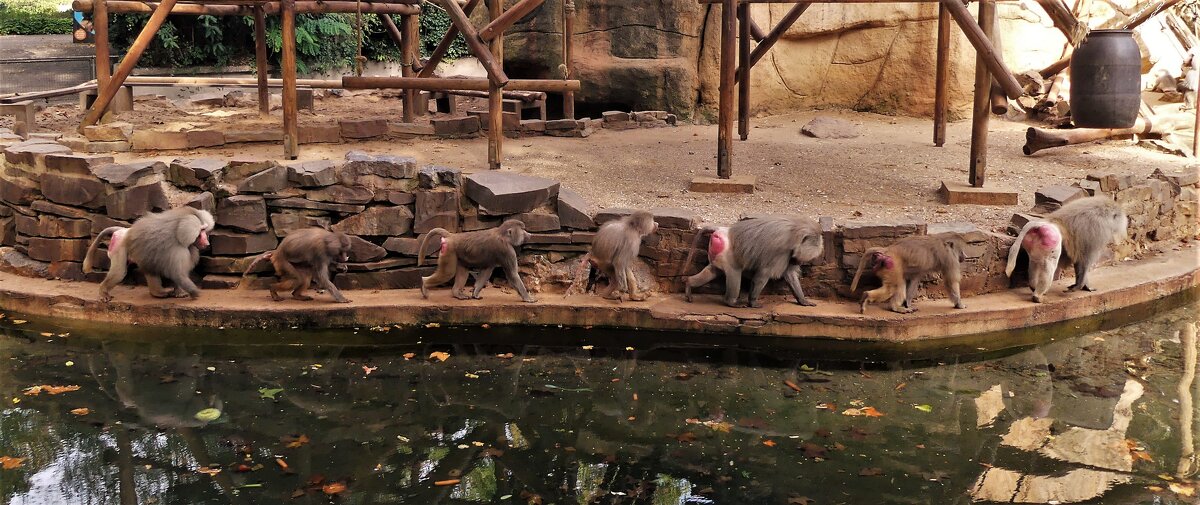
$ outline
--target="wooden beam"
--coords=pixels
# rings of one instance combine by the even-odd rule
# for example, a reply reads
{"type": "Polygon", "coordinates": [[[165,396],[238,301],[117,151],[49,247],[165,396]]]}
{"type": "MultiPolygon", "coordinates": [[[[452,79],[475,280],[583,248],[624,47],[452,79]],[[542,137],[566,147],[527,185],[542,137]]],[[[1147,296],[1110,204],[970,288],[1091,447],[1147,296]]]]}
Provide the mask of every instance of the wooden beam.
{"type": "MultiPolygon", "coordinates": [[[[809,2],[802,2],[797,4],[790,9],[771,31],[759,43],[752,52],[749,59],[750,67],[753,67],[773,46],[778,40],[795,22],[807,9],[812,4],[809,2]]],[[[740,70],[735,73],[735,82],[739,81],[740,70]]]]}
{"type": "Polygon", "coordinates": [[[265,15],[261,6],[256,6],[254,10],[254,26],[256,53],[257,93],[260,116],[267,116],[270,112],[268,81],[268,53],[267,48],[265,15]]]}
{"type": "Polygon", "coordinates": [[[114,74],[106,86],[98,88],[97,97],[81,122],[80,131],[87,126],[95,125],[108,107],[125,80],[129,76],[137,62],[153,39],[175,4],[175,0],[163,0],[155,10],[122,59],[114,74]]]}
{"type": "Polygon", "coordinates": [[[479,35],[483,41],[489,41],[503,35],[504,30],[508,29],[512,25],[542,5],[545,0],[520,0],[519,2],[508,9],[491,20],[484,28],[479,31],[479,35]]]}
{"type": "Polygon", "coordinates": [[[498,87],[502,87],[509,81],[502,67],[502,62],[498,61],[481,39],[462,8],[453,0],[438,0],[452,22],[462,34],[472,54],[478,59],[485,69],[491,82],[498,87]]]}
{"type": "Polygon", "coordinates": [[[750,71],[752,67],[749,63],[750,53],[750,35],[749,4],[742,3],[737,6],[738,26],[738,53],[739,71],[737,88],[738,92],[738,132],[740,139],[744,141],[748,139],[749,131],[749,113],[751,84],[750,79],[750,71]]]}
{"type": "Polygon", "coordinates": [[[283,88],[282,93],[284,137],[283,141],[285,159],[296,159],[298,155],[298,105],[296,93],[297,78],[296,57],[295,20],[295,0],[281,0],[281,17],[282,55],[281,60],[283,88]]]}
{"type": "MultiPolygon", "coordinates": [[[[451,25],[443,36],[438,45],[431,54],[430,57],[418,75],[418,77],[432,77],[437,66],[442,60],[449,49],[460,32],[456,26],[451,25]]],[[[470,0],[463,8],[464,13],[469,16],[474,9],[480,2],[480,0],[470,0]]]]}
{"type": "Polygon", "coordinates": [[[754,40],[754,41],[759,42],[763,40],[766,36],[766,33],[762,29],[752,18],[748,18],[750,25],[750,33],[754,40]]]}
{"type": "MultiPolygon", "coordinates": [[[[1117,29],[1131,29],[1135,28],[1159,13],[1174,6],[1182,0],[1156,0],[1147,4],[1132,17],[1115,27],[1117,29]]],[[[1039,72],[1043,78],[1048,78],[1057,74],[1068,67],[1070,62],[1072,53],[1065,56],[1043,69],[1039,72]]]]}
{"type": "Polygon", "coordinates": [[[721,7],[721,16],[719,80],[717,172],[719,178],[728,179],[732,174],[731,164],[732,146],[731,124],[733,117],[735,79],[736,37],[736,0],[723,0],[721,7]]]}
{"type": "MultiPolygon", "coordinates": [[[[562,52],[565,71],[564,79],[573,79],[575,71],[573,55],[573,39],[576,8],[574,0],[563,0],[563,47],[562,52]]],[[[563,95],[563,117],[569,119],[576,119],[574,91],[565,91],[563,95]]]]}
{"type": "MultiPolygon", "coordinates": [[[[976,58],[976,66],[972,131],[970,151],[969,184],[973,187],[983,187],[986,179],[987,149],[990,99],[992,83],[992,78],[989,74],[989,68],[984,54],[980,51],[976,58]]],[[[978,27],[985,38],[990,38],[995,29],[995,3],[990,0],[979,1],[978,27]]]]}
{"type": "Polygon", "coordinates": [[[936,65],[935,78],[935,96],[933,120],[934,124],[933,142],[935,146],[942,147],[946,139],[948,104],[948,91],[949,81],[951,30],[953,22],[947,9],[939,4],[939,15],[937,29],[936,65]]]}
{"type": "MultiPolygon", "coordinates": [[[[415,16],[406,15],[401,17],[401,24],[403,29],[400,33],[399,46],[401,50],[402,77],[413,77],[416,51],[415,47],[419,42],[419,38],[415,16]]],[[[402,108],[402,123],[413,123],[415,115],[416,99],[417,90],[407,89],[404,93],[402,108]]],[[[395,24],[391,23],[391,27],[395,28],[395,24]]],[[[390,15],[384,17],[390,20],[390,15]]]]}
{"type": "MultiPolygon", "coordinates": [[[[186,77],[158,76],[130,76],[124,82],[129,85],[160,86],[226,86],[243,87],[250,86],[255,87],[259,84],[257,77],[249,78],[186,77]]],[[[327,89],[342,89],[342,83],[340,79],[296,79],[297,87],[327,89]]],[[[283,79],[267,78],[267,86],[273,88],[283,87],[283,79]]]]}
{"type": "MultiPolygon", "coordinates": [[[[503,120],[502,85],[493,81],[489,87],[489,105],[488,130],[489,150],[489,169],[498,171],[502,166],[503,120]]],[[[503,37],[493,37],[490,41],[490,47],[491,55],[502,70],[504,58],[503,53],[503,37]]],[[[488,3],[490,20],[493,24],[499,21],[502,16],[503,0],[489,0],[488,3]]]]}
{"type": "MultiPolygon", "coordinates": [[[[941,4],[947,8],[968,39],[975,48],[978,58],[987,64],[988,69],[1003,89],[1007,97],[1014,99],[1024,95],[1023,89],[1009,70],[983,30],[975,21],[966,7],[960,0],[941,0],[941,4]]],[[[994,10],[994,0],[987,0],[992,4],[994,10]]]]}
{"type": "Polygon", "coordinates": [[[107,0],[96,0],[92,18],[94,33],[96,57],[96,78],[100,87],[106,86],[111,78],[111,59],[109,47],[109,20],[107,4],[107,0]]]}
{"type": "MultiPolygon", "coordinates": [[[[452,90],[465,90],[490,91],[489,80],[484,78],[432,78],[381,76],[373,77],[366,76],[362,77],[344,76],[341,81],[344,89],[413,89],[439,91],[452,90]]],[[[582,88],[579,80],[511,79],[503,89],[513,91],[530,91],[553,92],[578,91],[582,88]]]]}
{"type": "MultiPolygon", "coordinates": [[[[174,15],[252,16],[255,5],[261,6],[267,15],[274,15],[280,12],[279,2],[240,5],[177,3],[170,13],[174,15]]],[[[359,6],[355,1],[343,0],[331,0],[319,2],[303,2],[296,6],[296,13],[356,13],[359,6]]],[[[387,14],[418,14],[421,8],[416,5],[370,1],[364,1],[361,5],[362,13],[387,14]]],[[[108,13],[153,13],[160,2],[144,2],[133,0],[109,0],[108,5],[108,13]]],[[[72,9],[81,12],[94,12],[95,0],[73,0],[72,9]]]]}

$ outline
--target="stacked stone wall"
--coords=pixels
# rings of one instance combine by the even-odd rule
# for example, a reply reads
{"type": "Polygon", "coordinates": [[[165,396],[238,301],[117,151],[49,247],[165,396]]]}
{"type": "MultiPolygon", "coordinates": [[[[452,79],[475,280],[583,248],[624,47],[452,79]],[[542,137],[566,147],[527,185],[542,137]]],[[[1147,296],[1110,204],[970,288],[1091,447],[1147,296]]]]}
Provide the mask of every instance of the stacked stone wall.
{"type": "MultiPolygon", "coordinates": [[[[341,160],[319,160],[285,163],[258,158],[143,160],[115,163],[111,156],[75,153],[62,144],[36,139],[6,146],[0,193],[0,268],[30,276],[77,281],[98,281],[102,273],[84,274],[81,265],[92,237],[109,226],[127,226],[141,214],[187,205],[211,211],[218,222],[194,275],[204,289],[233,287],[256,255],[274,248],[291,231],[313,225],[350,234],[354,246],[346,272],[334,276],[342,289],[390,289],[418,287],[420,277],[432,273],[431,265],[417,266],[418,237],[437,227],[460,233],[493,228],[506,219],[520,219],[533,237],[522,249],[521,270],[533,292],[576,292],[583,289],[580,257],[587,251],[598,226],[633,212],[628,209],[597,209],[577,193],[551,180],[499,171],[465,174],[457,168],[418,165],[409,157],[351,151],[341,160]]],[[[1098,173],[1072,186],[1051,186],[1038,191],[1034,210],[1014,214],[1008,235],[988,232],[969,223],[863,222],[835,223],[831,217],[819,217],[826,253],[802,268],[805,292],[820,298],[855,297],[848,284],[865,250],[887,245],[903,237],[952,231],[962,233],[968,243],[961,291],[967,296],[1004,290],[1024,281],[1005,277],[1004,268],[1013,237],[1023,224],[1069,201],[1094,194],[1109,195],[1121,204],[1130,217],[1130,239],[1114,247],[1109,261],[1132,258],[1175,247],[1200,235],[1197,217],[1197,173],[1157,173],[1146,179],[1098,173]]],[[[693,241],[706,226],[695,213],[684,209],[650,208],[660,230],[644,242],[635,271],[641,286],[662,292],[681,290],[682,277],[700,271],[707,259],[702,249],[685,265],[693,241]]],[[[944,297],[936,278],[927,283],[926,296],[944,297]]],[[[788,292],[780,281],[769,286],[770,293],[788,292]]],[[[721,292],[719,281],[701,292],[721,292]]],[[[269,273],[262,263],[256,273],[269,273]]]]}

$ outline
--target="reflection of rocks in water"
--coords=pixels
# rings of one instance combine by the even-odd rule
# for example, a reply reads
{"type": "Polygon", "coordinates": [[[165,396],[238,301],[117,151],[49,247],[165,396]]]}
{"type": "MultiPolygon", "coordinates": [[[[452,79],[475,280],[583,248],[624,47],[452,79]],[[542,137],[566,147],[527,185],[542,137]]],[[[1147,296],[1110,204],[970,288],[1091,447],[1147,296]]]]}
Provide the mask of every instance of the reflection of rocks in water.
{"type": "Polygon", "coordinates": [[[1084,469],[1077,469],[1060,476],[1049,476],[1027,475],[1015,471],[999,468],[990,468],[983,473],[970,493],[973,500],[980,501],[1023,503],[1074,503],[1090,500],[1101,496],[1115,485],[1131,482],[1130,476],[1112,472],[1084,469]]]}
{"type": "Polygon", "coordinates": [[[464,475],[460,483],[455,486],[451,493],[451,498],[460,500],[489,503],[494,499],[497,488],[497,480],[495,472],[495,462],[490,458],[485,457],[479,460],[471,471],[464,475]]]}
{"type": "MultiPolygon", "coordinates": [[[[1074,427],[1059,435],[1051,436],[1052,417],[1037,419],[1026,417],[1013,422],[1008,431],[1002,438],[1001,444],[1025,451],[1036,451],[1041,455],[1061,461],[1099,468],[1128,472],[1132,470],[1132,457],[1125,441],[1126,431],[1133,416],[1132,405],[1144,392],[1144,387],[1138,382],[1131,379],[1126,381],[1124,390],[1113,409],[1111,427],[1102,430],[1074,427]]],[[[1091,469],[1077,469],[1060,476],[1031,475],[1002,468],[990,468],[981,475],[971,491],[973,500],[1021,503],[1071,503],[1089,500],[1101,496],[1114,485],[1131,482],[1130,475],[1091,469]]]]}
{"type": "Polygon", "coordinates": [[[975,403],[977,411],[977,427],[983,427],[991,425],[1005,408],[1002,395],[1002,389],[1000,385],[995,385],[975,399],[975,403]]]}

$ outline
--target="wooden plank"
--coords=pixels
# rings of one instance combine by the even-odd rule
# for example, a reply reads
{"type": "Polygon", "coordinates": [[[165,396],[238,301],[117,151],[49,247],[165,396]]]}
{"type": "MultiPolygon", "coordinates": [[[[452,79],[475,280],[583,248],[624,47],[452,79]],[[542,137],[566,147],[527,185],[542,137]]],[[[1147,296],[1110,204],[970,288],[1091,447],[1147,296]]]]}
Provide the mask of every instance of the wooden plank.
{"type": "Polygon", "coordinates": [[[733,119],[732,111],[733,107],[735,81],[736,35],[736,0],[723,0],[721,7],[721,26],[720,51],[718,121],[717,172],[719,178],[726,179],[730,178],[732,174],[731,164],[732,146],[731,124],[733,119]]]}
{"type": "Polygon", "coordinates": [[[542,5],[545,0],[520,0],[519,2],[492,19],[493,20],[478,32],[482,40],[487,41],[500,37],[506,29],[542,5]]]}
{"type": "Polygon", "coordinates": [[[298,106],[296,92],[297,69],[296,64],[295,15],[295,0],[281,0],[281,20],[282,52],[281,59],[283,88],[282,95],[283,101],[284,156],[288,159],[296,159],[298,155],[298,106]]]}
{"type": "MultiPolygon", "coordinates": [[[[297,5],[296,13],[356,13],[360,6],[363,13],[386,14],[416,14],[420,12],[420,7],[416,5],[388,3],[376,1],[364,1],[360,5],[354,1],[342,0],[332,0],[319,2],[304,2],[297,5]]],[[[254,5],[240,5],[177,3],[170,13],[174,15],[252,16],[254,5]]],[[[160,2],[144,2],[132,0],[110,0],[107,5],[109,13],[153,13],[160,2]]],[[[74,0],[72,4],[74,10],[81,12],[94,12],[94,0],[74,0]]],[[[268,16],[280,13],[280,4],[274,1],[269,3],[257,3],[268,16]]]]}
{"type": "MultiPolygon", "coordinates": [[[[432,77],[434,72],[460,32],[456,26],[451,25],[431,54],[425,65],[418,74],[418,77],[432,77]]],[[[470,0],[463,8],[464,13],[469,16],[475,8],[480,2],[480,0],[470,0]]]]}
{"type": "MultiPolygon", "coordinates": [[[[991,43],[989,38],[964,5],[957,0],[942,0],[941,4],[945,6],[976,50],[977,57],[987,64],[988,69],[1003,89],[1007,97],[1014,99],[1023,95],[1024,91],[1003,61],[999,53],[991,43]]],[[[994,8],[994,0],[987,0],[992,3],[994,8]]]]}
{"type": "Polygon", "coordinates": [[[947,9],[943,6],[939,6],[939,13],[937,33],[937,38],[935,82],[935,98],[933,119],[934,123],[934,146],[941,147],[945,144],[946,137],[948,106],[948,95],[950,59],[950,51],[952,20],[947,9]]]}
{"type": "MultiPolygon", "coordinates": [[[[811,3],[809,2],[802,2],[797,4],[790,9],[765,38],[761,40],[751,53],[749,60],[751,68],[769,51],[778,40],[795,22],[807,9],[811,3]]],[[[738,70],[735,74],[735,82],[740,79],[736,77],[742,73],[738,70]]]]}
{"type": "Polygon", "coordinates": [[[107,4],[107,0],[96,0],[92,18],[94,33],[96,57],[96,76],[98,85],[102,87],[107,85],[111,77],[111,59],[109,45],[109,20],[107,4]]]}
{"type": "MultiPolygon", "coordinates": [[[[389,76],[365,77],[344,76],[341,80],[342,86],[346,89],[413,89],[439,91],[452,90],[465,90],[490,91],[489,80],[484,78],[426,78],[414,77],[410,78],[389,76]]],[[[503,89],[513,91],[530,91],[553,92],[578,91],[582,88],[579,80],[511,79],[503,89]]]]}
{"type": "MultiPolygon", "coordinates": [[[[573,79],[575,70],[573,55],[573,40],[576,9],[574,0],[564,0],[563,13],[563,64],[566,71],[562,78],[567,79],[573,79]]],[[[574,91],[565,91],[563,95],[563,117],[569,119],[576,119],[574,91]]]]}
{"type": "MultiPolygon", "coordinates": [[[[982,53],[977,53],[971,142],[970,151],[969,184],[973,187],[983,187],[986,179],[988,128],[990,113],[990,100],[992,81],[986,59],[982,53]]],[[[984,37],[989,37],[994,33],[996,4],[989,0],[979,2],[978,26],[984,37]]]]}
{"type": "Polygon", "coordinates": [[[97,97],[81,123],[80,131],[87,126],[95,125],[106,110],[119,89],[130,74],[137,62],[153,39],[175,4],[175,0],[164,0],[153,13],[124,56],[108,84],[98,89],[97,97]]]}
{"type": "Polygon", "coordinates": [[[268,56],[265,25],[265,15],[261,7],[254,7],[254,26],[256,54],[257,91],[259,111],[260,115],[265,116],[269,115],[270,110],[268,82],[268,56]]]}
{"type": "Polygon", "coordinates": [[[740,139],[744,141],[748,139],[749,131],[749,115],[751,82],[750,81],[750,72],[752,67],[749,63],[750,53],[750,35],[749,4],[742,3],[737,6],[738,26],[739,33],[738,40],[738,60],[739,64],[738,87],[738,132],[740,139]]]}
{"type": "Polygon", "coordinates": [[[460,6],[454,0],[439,0],[443,8],[447,13],[451,21],[462,34],[472,54],[478,59],[485,69],[491,82],[498,87],[502,87],[509,81],[503,70],[502,65],[480,38],[471,22],[460,6]]]}

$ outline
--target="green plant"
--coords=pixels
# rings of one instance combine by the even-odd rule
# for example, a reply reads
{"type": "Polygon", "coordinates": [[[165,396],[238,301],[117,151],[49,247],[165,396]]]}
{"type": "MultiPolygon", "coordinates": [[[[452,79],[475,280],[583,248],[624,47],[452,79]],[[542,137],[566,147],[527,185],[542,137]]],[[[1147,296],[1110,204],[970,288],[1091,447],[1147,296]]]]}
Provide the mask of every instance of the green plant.
{"type": "MultiPolygon", "coordinates": [[[[419,20],[419,34],[421,42],[421,52],[423,56],[428,57],[440,42],[443,36],[452,24],[447,14],[441,9],[426,2],[419,20]]],[[[461,34],[459,34],[449,48],[444,58],[447,62],[470,54],[466,44],[461,34]]]]}
{"type": "Polygon", "coordinates": [[[0,3],[0,35],[70,34],[72,29],[72,23],[69,11],[58,11],[58,2],[51,2],[43,0],[20,0],[14,1],[6,0],[0,3]]]}

